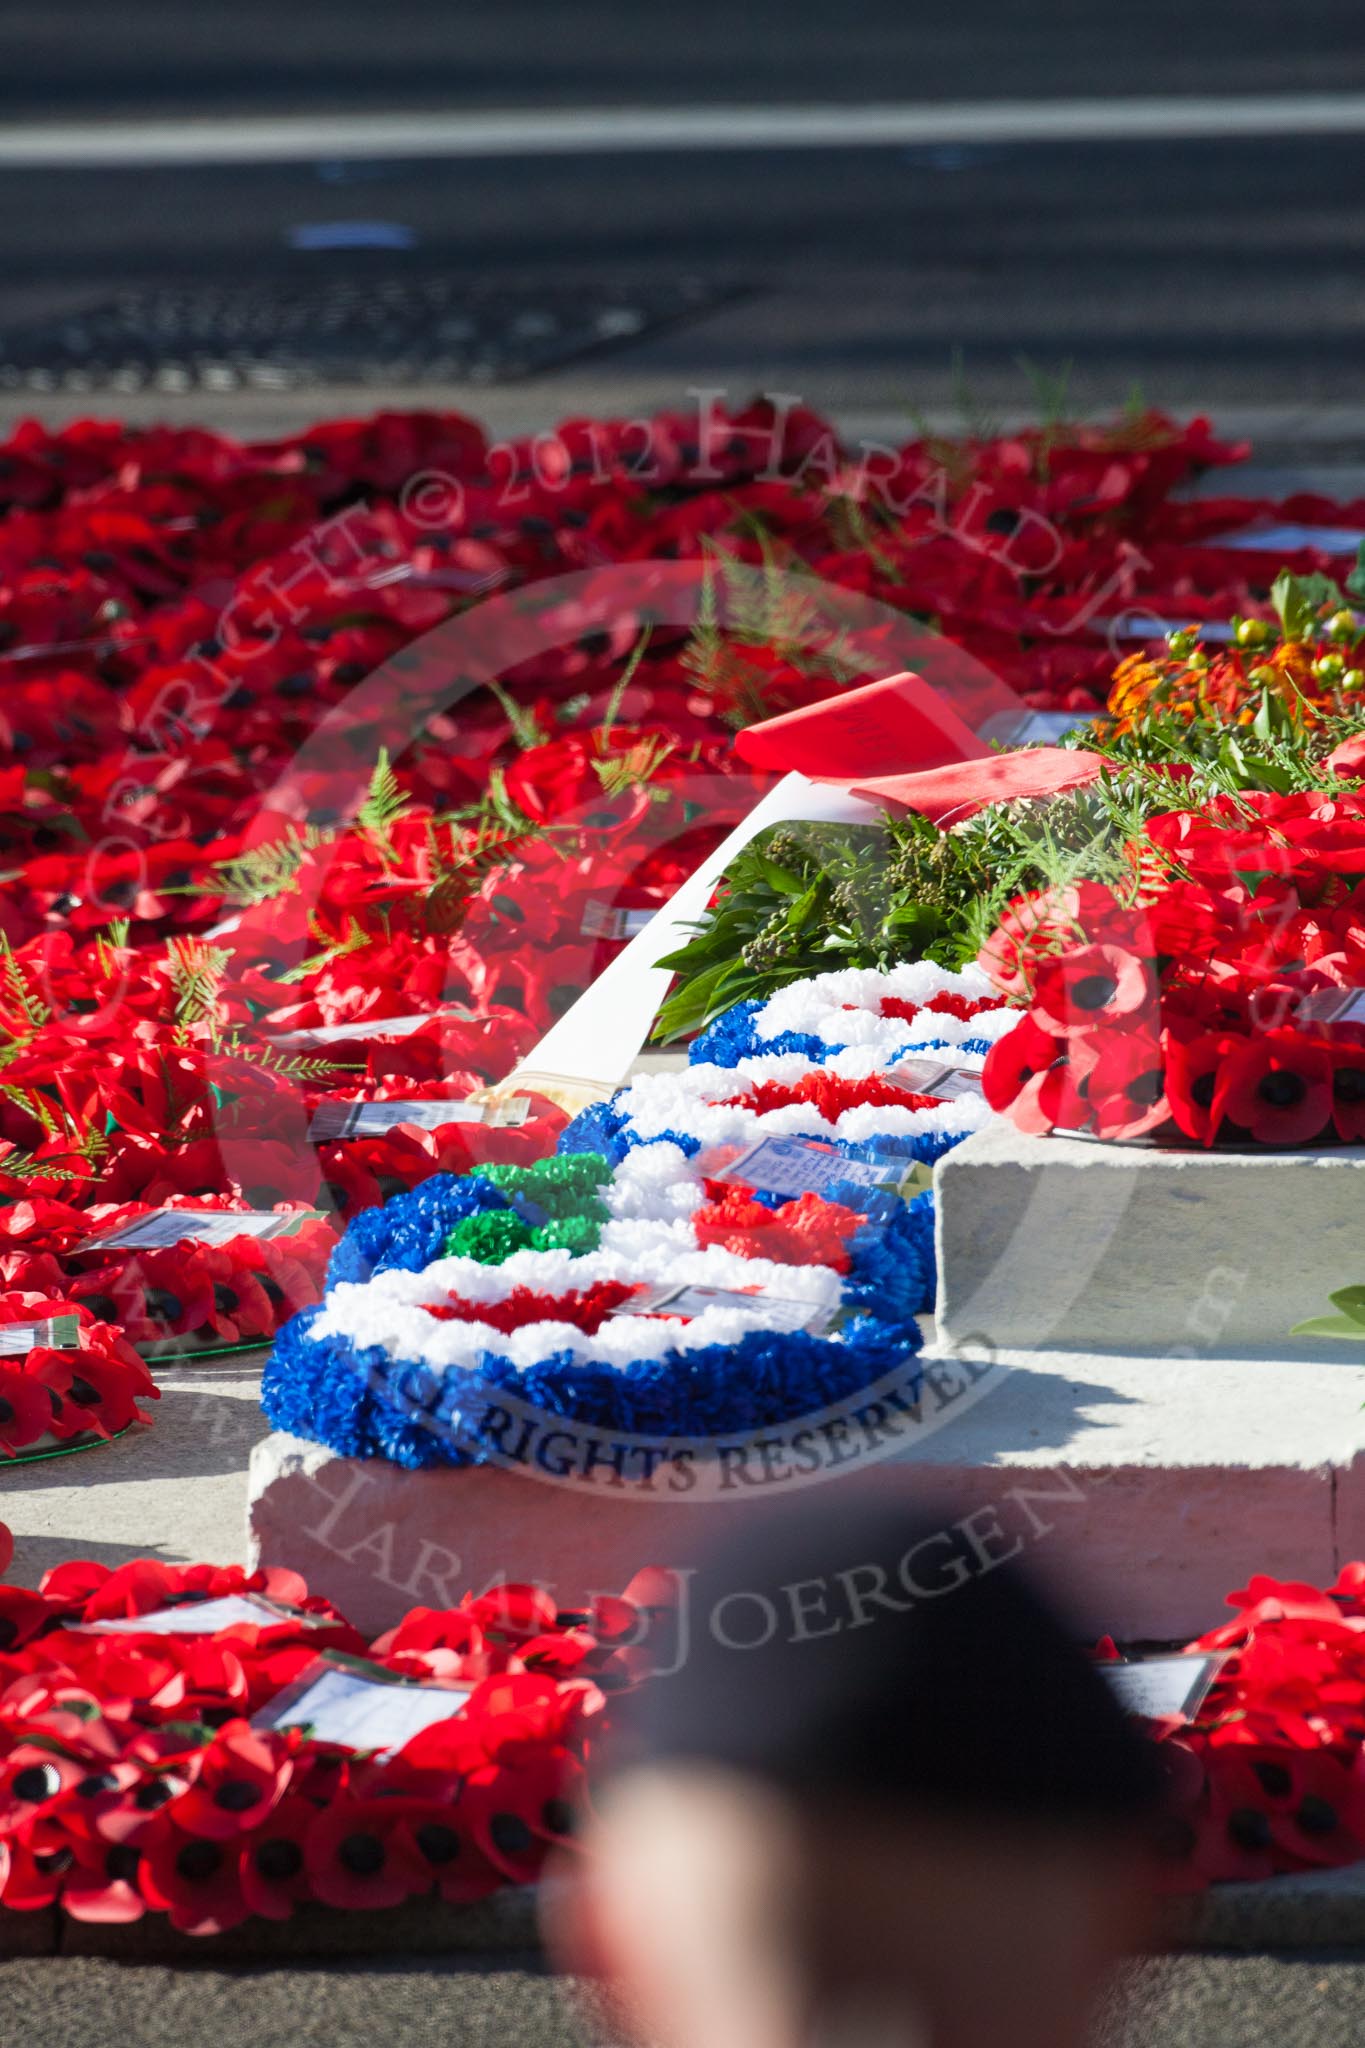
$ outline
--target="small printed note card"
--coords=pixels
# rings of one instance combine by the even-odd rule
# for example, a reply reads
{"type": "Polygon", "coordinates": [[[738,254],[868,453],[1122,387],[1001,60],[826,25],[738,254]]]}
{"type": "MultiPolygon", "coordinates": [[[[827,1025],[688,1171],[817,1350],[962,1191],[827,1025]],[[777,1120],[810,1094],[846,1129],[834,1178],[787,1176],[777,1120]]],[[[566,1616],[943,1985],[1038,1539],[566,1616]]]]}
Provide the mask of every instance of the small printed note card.
{"type": "Polygon", "coordinates": [[[196,1636],[215,1634],[235,1626],[272,1627],[288,1622],[318,1626],[321,1618],[303,1615],[277,1605],[257,1594],[234,1594],[198,1601],[188,1601],[137,1616],[106,1619],[84,1623],[80,1631],[109,1634],[143,1634],[196,1636]]]}
{"type": "Polygon", "coordinates": [[[259,1729],[306,1727],[314,1739],[365,1752],[393,1753],[424,1728],[454,1717],[466,1703],[473,1688],[404,1679],[378,1665],[334,1655],[315,1658],[289,1687],[253,1717],[252,1726],[259,1729]]]}
{"type": "Polygon", "coordinates": [[[691,1320],[710,1308],[727,1308],[761,1321],[765,1326],[789,1331],[804,1330],[820,1335],[828,1326],[836,1311],[822,1304],[772,1294],[760,1289],[750,1292],[679,1283],[646,1289],[621,1305],[615,1313],[642,1316],[660,1316],[691,1320]]]}
{"type": "Polygon", "coordinates": [[[276,1047],[297,1050],[325,1047],[332,1044],[411,1035],[426,1026],[448,1020],[469,1020],[476,1014],[465,1006],[454,1006],[433,1012],[392,1017],[371,1017],[351,1022],[304,1027],[273,1036],[270,1041],[276,1047]]]}
{"type": "Polygon", "coordinates": [[[796,1198],[807,1192],[824,1193],[838,1182],[862,1187],[894,1188],[899,1175],[890,1167],[850,1159],[837,1150],[814,1140],[782,1137],[765,1137],[719,1171],[715,1178],[741,1182],[767,1193],[796,1198]]]}
{"type": "Polygon", "coordinates": [[[883,1070],[886,1079],[915,1093],[943,1100],[951,1100],[970,1095],[981,1096],[983,1092],[981,1070],[941,1059],[934,1054],[914,1055],[897,1061],[883,1070]]]}
{"type": "Polygon", "coordinates": [[[1300,1001],[1296,1013],[1296,1021],[1319,1024],[1365,1024],[1365,989],[1357,988],[1319,990],[1309,994],[1300,1001]]]}
{"type": "Polygon", "coordinates": [[[653,908],[629,908],[614,906],[598,901],[590,901],[585,908],[580,927],[581,935],[588,938],[619,941],[632,939],[645,929],[655,915],[653,908]]]}
{"type": "Polygon", "coordinates": [[[62,1315],[35,1322],[18,1322],[0,1325],[0,1355],[23,1355],[38,1348],[79,1349],[79,1318],[73,1315],[62,1315]]]}
{"type": "Polygon", "coordinates": [[[1105,1662],[1096,1666],[1125,1712],[1138,1717],[1152,1719],[1176,1716],[1191,1720],[1213,1684],[1225,1658],[1218,1654],[1170,1655],[1125,1662],[1105,1662]]]}
{"type": "Polygon", "coordinates": [[[455,1124],[482,1124],[500,1128],[525,1124],[531,1112],[530,1098],[519,1095],[498,1103],[429,1098],[404,1100],[323,1102],[317,1106],[307,1134],[312,1143],[334,1142],[361,1137],[382,1135],[403,1123],[431,1131],[455,1124]]]}
{"type": "Polygon", "coordinates": [[[243,1236],[265,1239],[295,1234],[305,1223],[321,1219],[321,1211],[283,1212],[251,1210],[241,1211],[199,1210],[164,1208],[130,1222],[79,1247],[83,1251],[164,1249],[184,1242],[221,1246],[243,1236]]]}

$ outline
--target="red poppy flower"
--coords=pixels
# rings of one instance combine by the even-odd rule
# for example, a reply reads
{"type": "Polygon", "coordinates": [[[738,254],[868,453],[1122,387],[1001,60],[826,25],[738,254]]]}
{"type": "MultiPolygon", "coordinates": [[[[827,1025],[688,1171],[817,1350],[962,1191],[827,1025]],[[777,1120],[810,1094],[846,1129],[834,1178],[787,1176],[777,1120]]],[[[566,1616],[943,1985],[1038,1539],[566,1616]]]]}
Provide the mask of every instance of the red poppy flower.
{"type": "Polygon", "coordinates": [[[490,1643],[515,1645],[542,1633],[554,1624],[556,1610],[554,1601],[542,1588],[532,1585],[505,1582],[469,1602],[467,1612],[490,1643]]]}
{"type": "Polygon", "coordinates": [[[54,1409],[44,1385],[39,1379],[15,1365],[0,1361],[0,1457],[14,1455],[38,1441],[48,1433],[54,1422],[54,1409]]]}
{"type": "Polygon", "coordinates": [[[243,1898],[251,1914],[280,1921],[289,1918],[297,1904],[311,1896],[305,1844],[318,1810],[310,1800],[287,1793],[241,1846],[239,1872],[243,1898]]]}
{"type": "Polygon", "coordinates": [[[1008,1032],[993,1044],[983,1066],[982,1085],[987,1102],[997,1111],[1009,1109],[1028,1083],[1049,1070],[1065,1052],[1065,1041],[1042,1030],[1031,1014],[1027,1014],[1008,1032]]]}
{"type": "Polygon", "coordinates": [[[500,1889],[507,1882],[505,1872],[483,1852],[468,1823],[451,1797],[435,1798],[399,1796],[386,1801],[400,1830],[412,1867],[424,1870],[446,1903],[468,1903],[500,1889]]]}
{"type": "Polygon", "coordinates": [[[1111,1139],[1133,1138],[1156,1129],[1169,1119],[1171,1112],[1164,1091],[1165,1078],[1161,1044],[1156,1037],[1139,1030],[1110,1033],[1099,1043],[1094,1062],[1085,1078],[1085,1097],[1091,1109],[1096,1134],[1111,1139]]]}
{"type": "Polygon", "coordinates": [[[1307,1144],[1320,1137],[1333,1114],[1333,1071],[1330,1050],[1293,1032],[1280,1032],[1239,1042],[1221,1067],[1214,1107],[1258,1142],[1276,1145],[1307,1144]]]}
{"type": "MultiPolygon", "coordinates": [[[[103,1359],[94,1350],[62,1351],[44,1349],[31,1353],[27,1362],[28,1376],[45,1391],[50,1403],[52,1434],[64,1439],[91,1434],[105,1441],[135,1422],[148,1421],[136,1404],[147,1392],[140,1374],[135,1378],[124,1365],[103,1359]]],[[[160,1398],[153,1387],[152,1398],[160,1398]]]]}
{"type": "Polygon", "coordinates": [[[281,1740],[253,1733],[245,1721],[228,1723],[200,1757],[193,1781],[175,1802],[169,1817],[184,1831],[206,1839],[226,1841],[260,1827],[287,1789],[292,1773],[292,1763],[281,1740]]]}
{"type": "Polygon", "coordinates": [[[142,1918],[148,1906],[138,1883],[145,1851],[132,1843],[106,1841],[97,1837],[71,1843],[73,1861],[64,1875],[61,1894],[61,1908],[78,1921],[99,1924],[129,1924],[142,1918]]]}
{"type": "Polygon", "coordinates": [[[183,1831],[168,1822],[142,1855],[137,1872],[138,1884],[146,1903],[168,1914],[173,1927],[191,1934],[220,1933],[246,1919],[249,1909],[242,1890],[240,1868],[241,1850],[234,1841],[207,1839],[183,1831]]]}
{"type": "Polygon", "coordinates": [[[7,1755],[0,1770],[0,1830],[11,1832],[54,1809],[85,1773],[85,1765],[79,1760],[54,1750],[20,1741],[7,1755]]]}
{"type": "Polygon", "coordinates": [[[1143,1017],[1155,1022],[1157,986],[1150,962],[1114,944],[1094,943],[1069,952],[1039,968],[1030,1010],[1042,1028],[1062,1036],[1093,1034],[1097,1028],[1143,1017]]]}
{"type": "Polygon", "coordinates": [[[1042,1135],[1054,1129],[1083,1129],[1091,1119],[1091,1107],[1084,1093],[1087,1066],[1063,1059],[1028,1079],[1010,1106],[1010,1114],[1019,1128],[1028,1133],[1042,1135]]]}
{"type": "Polygon", "coordinates": [[[541,1870],[550,1843],[570,1839],[580,1825],[583,1794],[583,1771],[566,1750],[546,1749],[515,1765],[495,1764],[469,1774],[460,1789],[455,1810],[488,1860],[514,1882],[532,1883],[541,1870]]]}
{"type": "Polygon", "coordinates": [[[1181,1133],[1206,1145],[1212,1145],[1221,1125],[1223,1113],[1221,1075],[1237,1041],[1225,1033],[1204,1033],[1186,1040],[1166,1031],[1161,1038],[1165,1055],[1166,1093],[1171,1115],[1181,1133]]]}
{"type": "Polygon", "coordinates": [[[348,1909],[371,1909],[398,1904],[413,1893],[430,1889],[431,1871],[415,1849],[400,1814],[383,1798],[363,1800],[344,1793],[314,1819],[304,1847],[312,1894],[325,1903],[348,1909]]]}

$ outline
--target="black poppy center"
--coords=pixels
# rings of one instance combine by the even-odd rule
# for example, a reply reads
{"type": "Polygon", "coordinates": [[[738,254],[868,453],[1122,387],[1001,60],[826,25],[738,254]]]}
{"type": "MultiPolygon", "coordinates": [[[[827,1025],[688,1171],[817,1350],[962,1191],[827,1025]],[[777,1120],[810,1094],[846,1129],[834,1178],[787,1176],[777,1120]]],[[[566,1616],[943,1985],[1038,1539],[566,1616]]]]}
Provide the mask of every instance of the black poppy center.
{"type": "Polygon", "coordinates": [[[11,1789],[14,1796],[25,1803],[37,1803],[56,1795],[61,1786],[60,1774],[52,1764],[30,1765],[20,1770],[12,1781],[11,1789]]]}
{"type": "Polygon", "coordinates": [[[214,1804],[222,1810],[233,1813],[241,1813],[259,1803],[260,1795],[259,1788],[251,1781],[239,1778],[225,1779],[214,1792],[214,1804]]]}
{"type": "Polygon", "coordinates": [[[1301,1075],[1283,1070],[1276,1070],[1263,1076],[1257,1087],[1257,1096],[1269,1106],[1278,1109],[1289,1109],[1298,1105],[1307,1092],[1307,1084],[1301,1075]]]}
{"type": "Polygon", "coordinates": [[[99,1390],[81,1376],[75,1374],[69,1383],[66,1396],[76,1405],[84,1407],[99,1406],[102,1397],[99,1390]]]}
{"type": "Polygon", "coordinates": [[[1116,995],[1118,984],[1114,977],[1100,973],[1081,976],[1072,986],[1072,999],[1075,1007],[1085,1011],[1097,1011],[1106,1007],[1116,995]]]}
{"type": "Polygon", "coordinates": [[[12,1424],[15,1420],[15,1411],[12,1404],[6,1398],[0,1397],[0,1427],[12,1424]]]}
{"type": "Polygon", "coordinates": [[[1150,1108],[1159,1100],[1163,1092],[1164,1078],[1161,1069],[1154,1069],[1137,1076],[1128,1084],[1125,1092],[1128,1098],[1135,1106],[1150,1108]]]}
{"type": "Polygon", "coordinates": [[[205,1840],[194,1840],[185,1844],[177,1854],[175,1865],[177,1874],[189,1882],[203,1882],[214,1876],[221,1865],[223,1852],[216,1843],[205,1840]]]}
{"type": "Polygon", "coordinates": [[[1332,1833],[1338,1825],[1338,1814],[1329,1802],[1318,1795],[1305,1795],[1296,1815],[1299,1827],[1309,1835],[1320,1836],[1332,1833]]]}
{"type": "Polygon", "coordinates": [[[383,1842],[373,1834],[357,1832],[344,1838],[338,1850],[339,1860],[346,1869],[356,1876],[373,1876],[385,1866],[386,1854],[383,1842]]]}
{"type": "Polygon", "coordinates": [[[93,1799],[107,1792],[118,1789],[118,1779],[110,1773],[86,1775],[77,1784],[75,1789],[77,1796],[87,1799],[93,1799]]]}
{"type": "Polygon", "coordinates": [[[490,1836],[499,1853],[510,1856],[522,1855],[532,1847],[533,1839],[530,1829],[521,1817],[510,1813],[501,1813],[494,1816],[490,1824],[490,1836]]]}
{"type": "Polygon", "coordinates": [[[1190,1087],[1190,1097],[1198,1108],[1207,1109],[1211,1106],[1216,1082],[1215,1072],[1211,1070],[1197,1076],[1190,1087]]]}
{"type": "Polygon", "coordinates": [[[297,1876],[303,1865],[303,1851],[296,1841],[281,1838],[267,1841],[259,1845],[254,1854],[255,1867],[261,1876],[271,1881],[285,1881],[297,1876]]]}
{"type": "Polygon", "coordinates": [[[133,1804],[140,1811],[149,1812],[158,1810],[174,1797],[174,1788],[164,1780],[152,1779],[140,1785],[133,1796],[133,1804]]]}
{"type": "Polygon", "coordinates": [[[1256,1764],[1254,1768],[1257,1779],[1268,1796],[1278,1798],[1286,1797],[1292,1789],[1292,1776],[1283,1764],[1264,1761],[1256,1764]]]}
{"type": "Polygon", "coordinates": [[[1337,1099],[1347,1104],[1355,1104],[1365,1101],[1365,1069],[1342,1068],[1334,1075],[1333,1092],[1337,1099]]]}
{"type": "Polygon", "coordinates": [[[105,1859],[105,1874],[111,1882],[132,1882],[136,1877],[141,1860],[141,1852],[129,1844],[118,1844],[110,1848],[105,1859]]]}
{"type": "Polygon", "coordinates": [[[1270,1824],[1266,1815],[1256,1808],[1244,1807],[1236,1810],[1231,1814],[1227,1826],[1228,1834],[1236,1845],[1247,1850],[1260,1850],[1269,1847],[1272,1838],[1270,1824]]]}
{"type": "Polygon", "coordinates": [[[548,1831],[557,1835],[570,1835],[574,1830],[575,1818],[573,1809],[569,1802],[561,1798],[553,1798],[544,1803],[542,1810],[542,1821],[548,1831]]]}
{"type": "Polygon", "coordinates": [[[456,1859],[460,1850],[460,1838],[455,1830],[441,1823],[428,1822],[417,1829],[415,1839],[424,1858],[433,1865],[444,1865],[456,1859]]]}

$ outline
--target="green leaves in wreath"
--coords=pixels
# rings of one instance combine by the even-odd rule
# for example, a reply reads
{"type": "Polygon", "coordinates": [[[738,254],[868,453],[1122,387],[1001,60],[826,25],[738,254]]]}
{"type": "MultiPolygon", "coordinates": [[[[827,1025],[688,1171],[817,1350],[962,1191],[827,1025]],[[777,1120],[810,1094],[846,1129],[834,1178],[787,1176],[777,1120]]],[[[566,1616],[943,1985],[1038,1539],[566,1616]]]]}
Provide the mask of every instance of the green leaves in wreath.
{"type": "Polygon", "coordinates": [[[1343,602],[1342,591],[1332,579],[1319,573],[1299,577],[1286,569],[1278,575],[1271,587],[1271,600],[1279,618],[1285,640],[1305,640],[1311,636],[1323,612],[1329,608],[1334,611],[1341,608],[1343,602]]]}

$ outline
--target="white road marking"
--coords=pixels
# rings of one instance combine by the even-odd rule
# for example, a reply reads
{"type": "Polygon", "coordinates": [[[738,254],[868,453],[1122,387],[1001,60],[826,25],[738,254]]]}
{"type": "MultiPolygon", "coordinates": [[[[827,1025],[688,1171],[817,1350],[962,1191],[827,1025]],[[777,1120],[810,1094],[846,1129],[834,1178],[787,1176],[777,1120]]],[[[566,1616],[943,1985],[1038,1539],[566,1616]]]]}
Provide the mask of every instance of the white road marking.
{"type": "Polygon", "coordinates": [[[216,116],[193,120],[19,123],[0,130],[0,167],[105,167],[270,161],[607,154],[657,151],[813,149],[963,143],[1123,142],[1365,133],[1365,93],[1099,98],[914,104],[555,108],[506,111],[303,115],[261,118],[216,116]]]}

